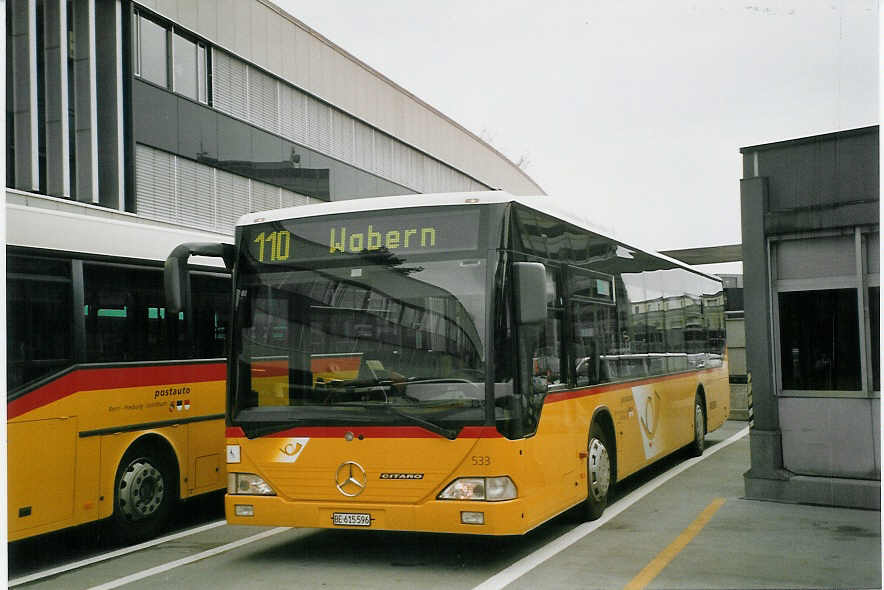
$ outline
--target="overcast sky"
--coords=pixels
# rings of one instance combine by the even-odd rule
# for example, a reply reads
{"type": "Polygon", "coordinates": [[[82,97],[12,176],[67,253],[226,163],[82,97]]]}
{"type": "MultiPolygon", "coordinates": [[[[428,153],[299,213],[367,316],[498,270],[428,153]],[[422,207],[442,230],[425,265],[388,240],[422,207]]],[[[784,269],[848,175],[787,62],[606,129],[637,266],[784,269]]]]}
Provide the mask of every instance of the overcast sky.
{"type": "MultiPolygon", "coordinates": [[[[621,238],[660,250],[740,242],[739,181],[741,174],[740,147],[870,125],[878,123],[878,2],[870,0],[792,1],[613,1],[441,0],[437,2],[406,0],[273,0],[292,15],[498,148],[513,161],[528,157],[527,173],[560,204],[572,207],[621,238]]],[[[714,268],[725,272],[739,270],[732,265],[714,268]]]]}

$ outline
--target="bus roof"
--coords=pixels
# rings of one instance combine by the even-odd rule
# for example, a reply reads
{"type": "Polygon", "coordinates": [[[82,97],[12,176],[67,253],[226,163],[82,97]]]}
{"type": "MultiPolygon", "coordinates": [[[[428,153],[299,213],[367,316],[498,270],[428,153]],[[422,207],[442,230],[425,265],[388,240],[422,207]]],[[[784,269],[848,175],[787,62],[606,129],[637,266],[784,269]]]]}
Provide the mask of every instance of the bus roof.
{"type": "Polygon", "coordinates": [[[624,242],[612,236],[586,219],[578,216],[571,212],[555,206],[553,196],[516,196],[503,191],[470,191],[468,192],[419,194],[408,195],[362,198],[303,205],[261,212],[250,213],[243,216],[237,221],[237,227],[259,223],[346,213],[351,213],[393,209],[462,205],[473,205],[515,203],[556,218],[580,228],[611,240],[622,246],[662,259],[712,279],[720,281],[719,277],[710,274],[651,249],[624,242]]]}

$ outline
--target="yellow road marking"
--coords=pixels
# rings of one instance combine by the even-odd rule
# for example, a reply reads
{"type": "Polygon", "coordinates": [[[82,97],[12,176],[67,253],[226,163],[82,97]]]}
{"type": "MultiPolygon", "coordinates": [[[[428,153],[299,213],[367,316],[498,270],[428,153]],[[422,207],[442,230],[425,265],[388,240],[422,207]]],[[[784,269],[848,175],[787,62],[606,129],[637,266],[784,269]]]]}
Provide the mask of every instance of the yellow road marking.
{"type": "Polygon", "coordinates": [[[726,498],[715,498],[703,511],[672,543],[662,551],[637,575],[625,586],[624,590],[642,590],[673,560],[708,523],[714,515],[725,504],[726,498]]]}

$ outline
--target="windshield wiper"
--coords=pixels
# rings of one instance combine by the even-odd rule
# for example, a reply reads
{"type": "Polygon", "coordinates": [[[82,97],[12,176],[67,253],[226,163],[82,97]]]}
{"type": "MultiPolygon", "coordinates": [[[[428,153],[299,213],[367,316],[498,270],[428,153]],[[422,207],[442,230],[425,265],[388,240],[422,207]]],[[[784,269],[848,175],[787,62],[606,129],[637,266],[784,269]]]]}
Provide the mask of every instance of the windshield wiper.
{"type": "Polygon", "coordinates": [[[438,424],[432,422],[425,419],[399,410],[392,406],[386,405],[382,408],[388,412],[405,419],[434,433],[441,435],[450,440],[455,440],[459,432],[458,430],[446,428],[438,424]]]}

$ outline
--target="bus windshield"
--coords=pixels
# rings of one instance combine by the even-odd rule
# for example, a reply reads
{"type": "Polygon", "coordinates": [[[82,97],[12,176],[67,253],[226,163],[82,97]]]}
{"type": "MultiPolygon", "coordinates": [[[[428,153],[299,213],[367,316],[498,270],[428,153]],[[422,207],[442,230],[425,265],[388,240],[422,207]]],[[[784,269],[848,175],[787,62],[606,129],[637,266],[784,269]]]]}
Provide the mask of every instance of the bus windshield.
{"type": "Polygon", "coordinates": [[[485,298],[486,260],[448,256],[422,256],[420,261],[408,263],[393,257],[356,257],[344,264],[305,268],[292,265],[261,265],[248,260],[238,266],[235,370],[231,419],[249,435],[255,436],[296,426],[346,425],[413,425],[453,439],[463,425],[483,423],[485,400],[485,298]]]}

